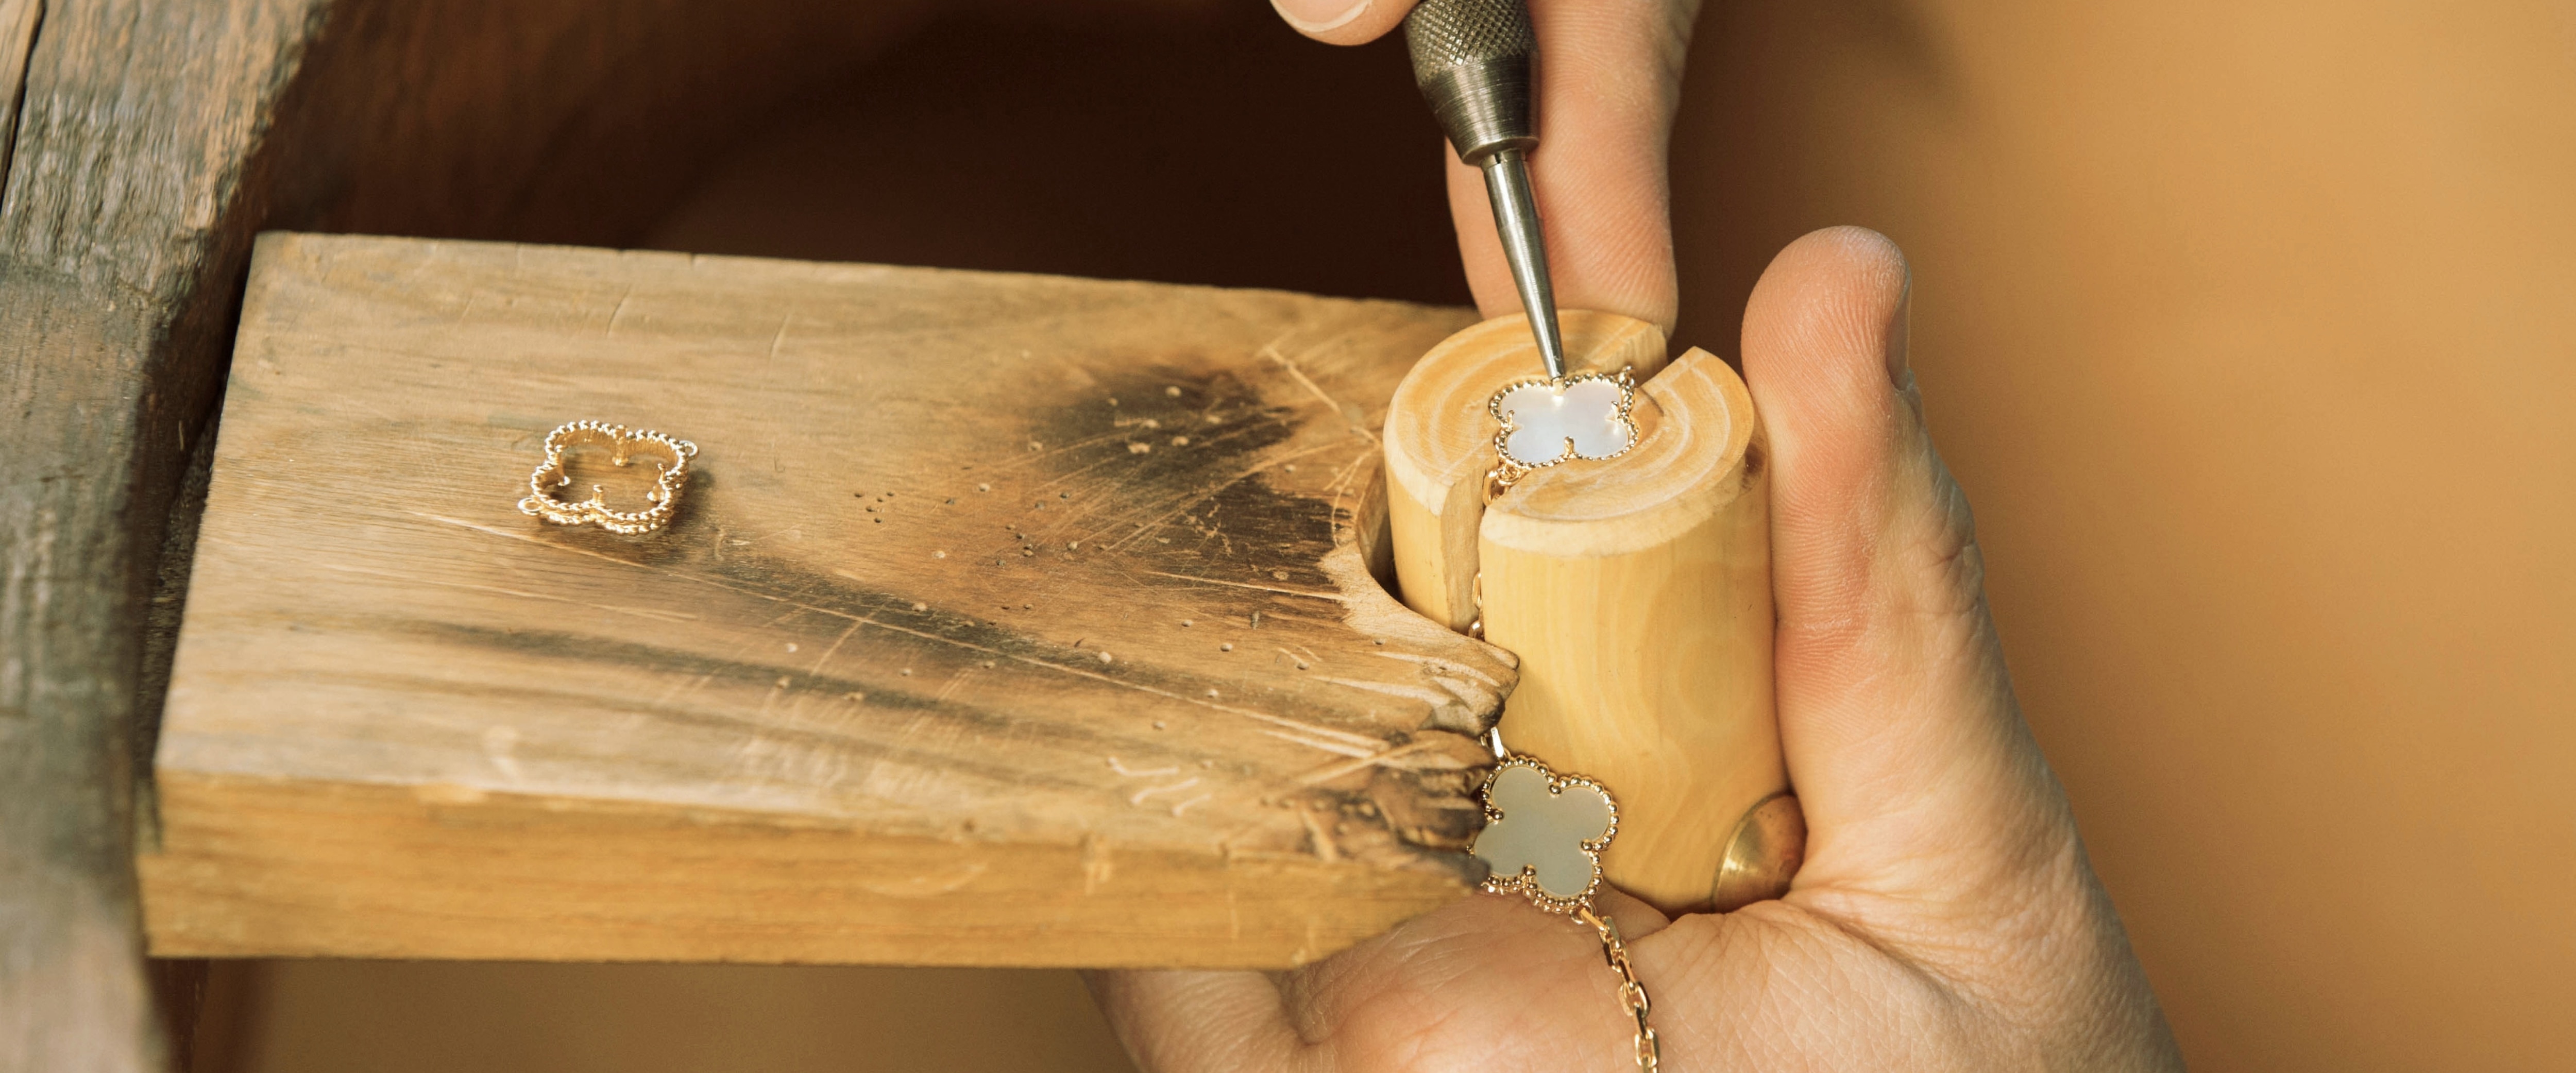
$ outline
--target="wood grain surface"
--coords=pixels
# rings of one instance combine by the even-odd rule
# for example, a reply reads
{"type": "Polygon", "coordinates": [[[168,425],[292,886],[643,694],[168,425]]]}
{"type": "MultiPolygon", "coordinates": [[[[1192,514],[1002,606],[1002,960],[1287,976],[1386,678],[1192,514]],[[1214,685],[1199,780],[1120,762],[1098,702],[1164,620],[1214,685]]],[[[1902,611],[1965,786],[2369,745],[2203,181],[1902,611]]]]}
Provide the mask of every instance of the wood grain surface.
{"type": "MultiPolygon", "coordinates": [[[[1477,745],[1512,677],[1507,658],[1404,610],[1368,573],[1382,404],[1411,360],[1472,317],[1463,310],[1147,284],[536,247],[276,234],[263,238],[248,296],[157,760],[162,844],[140,862],[155,953],[1120,965],[1293,965],[1320,956],[1466,890],[1477,745]],[[545,525],[515,510],[548,429],[580,416],[657,428],[701,447],[672,528],[639,539],[545,525]]],[[[574,480],[633,496],[646,484],[575,454],[574,480]]]]}

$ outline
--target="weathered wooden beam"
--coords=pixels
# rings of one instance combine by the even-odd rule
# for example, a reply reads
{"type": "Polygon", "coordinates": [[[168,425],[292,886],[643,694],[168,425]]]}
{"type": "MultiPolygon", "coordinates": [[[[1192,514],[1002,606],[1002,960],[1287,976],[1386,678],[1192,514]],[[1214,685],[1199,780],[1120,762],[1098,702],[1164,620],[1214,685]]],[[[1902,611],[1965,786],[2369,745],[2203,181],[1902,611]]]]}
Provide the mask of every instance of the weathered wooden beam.
{"type": "Polygon", "coordinates": [[[135,753],[149,748],[159,697],[148,619],[184,592],[185,555],[164,556],[190,448],[208,434],[251,235],[276,224],[450,235],[505,234],[610,243],[631,236],[689,182],[688,160],[731,135],[735,118],[862,60],[909,23],[924,5],[775,0],[717,5],[660,0],[487,0],[434,4],[284,0],[15,0],[0,4],[0,73],[11,97],[5,194],[0,194],[0,811],[0,1070],[145,1070],[167,1066],[186,1033],[186,1010],[174,1010],[175,1035],[158,1027],[141,952],[129,850],[138,813],[135,753]]]}
{"type": "Polygon", "coordinates": [[[221,260],[214,218],[249,147],[249,129],[300,28],[271,8],[227,12],[210,5],[49,4],[27,63],[0,222],[0,491],[0,789],[9,799],[0,810],[0,1070],[149,1070],[170,1059],[142,960],[129,849],[139,636],[167,511],[186,455],[179,439],[207,411],[224,304],[203,294],[200,273],[221,260]],[[191,77],[236,86],[233,93],[188,93],[191,77]]]}
{"type": "MultiPolygon", "coordinates": [[[[1479,745],[1512,675],[1503,656],[1401,608],[1365,565],[1383,527],[1376,428],[1403,370],[1473,315],[1466,310],[1140,283],[418,240],[276,235],[264,239],[248,292],[157,762],[161,843],[142,858],[147,925],[156,954],[1283,966],[1315,959],[1467,891],[1479,745]],[[659,429],[700,446],[672,527],[640,538],[546,524],[516,509],[550,428],[580,417],[659,429]]],[[[639,506],[650,479],[594,464],[573,474],[639,506]]]]}

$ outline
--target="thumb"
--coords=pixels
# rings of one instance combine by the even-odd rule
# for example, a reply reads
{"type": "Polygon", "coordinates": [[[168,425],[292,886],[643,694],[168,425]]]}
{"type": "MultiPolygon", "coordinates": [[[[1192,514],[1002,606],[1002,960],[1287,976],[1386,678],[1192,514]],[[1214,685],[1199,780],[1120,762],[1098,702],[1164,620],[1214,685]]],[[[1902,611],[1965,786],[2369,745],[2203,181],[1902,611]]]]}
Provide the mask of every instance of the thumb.
{"type": "Polygon", "coordinates": [[[1982,589],[1982,562],[1965,499],[1929,442],[1906,357],[1909,273],[1901,253],[1883,236],[1859,228],[1836,228],[1809,234],[1787,247],[1766,271],[1749,302],[1742,336],[1747,380],[1771,443],[1777,691],[1784,753],[1810,824],[1809,858],[1797,885],[1965,900],[2074,846],[2068,809],[2015,705],[1982,589]]]}

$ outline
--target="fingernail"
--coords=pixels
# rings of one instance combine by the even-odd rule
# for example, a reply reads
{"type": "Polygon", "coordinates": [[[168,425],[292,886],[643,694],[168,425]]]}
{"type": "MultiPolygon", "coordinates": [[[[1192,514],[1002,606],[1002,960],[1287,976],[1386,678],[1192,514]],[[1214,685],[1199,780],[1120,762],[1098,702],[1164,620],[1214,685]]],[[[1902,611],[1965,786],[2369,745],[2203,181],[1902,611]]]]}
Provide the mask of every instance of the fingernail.
{"type": "Polygon", "coordinates": [[[1272,0],[1274,8],[1293,28],[1309,34],[1329,31],[1348,24],[1368,10],[1374,0],[1272,0]]]}

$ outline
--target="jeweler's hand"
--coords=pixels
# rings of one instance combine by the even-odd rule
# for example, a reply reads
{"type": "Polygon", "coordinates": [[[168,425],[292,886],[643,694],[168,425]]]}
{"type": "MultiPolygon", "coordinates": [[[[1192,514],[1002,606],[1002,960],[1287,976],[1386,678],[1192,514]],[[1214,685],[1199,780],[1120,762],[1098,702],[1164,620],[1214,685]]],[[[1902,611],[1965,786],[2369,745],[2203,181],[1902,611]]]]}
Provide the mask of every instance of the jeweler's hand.
{"type": "MultiPolygon", "coordinates": [[[[1687,47],[1700,0],[1526,0],[1540,45],[1535,106],[1541,142],[1529,161],[1559,307],[1614,312],[1673,329],[1678,303],[1669,221],[1668,146],[1687,47]]],[[[1461,163],[1442,141],[1453,217],[1472,293],[1487,317],[1520,312],[1520,302],[1500,246],[1481,172],[1461,163]]],[[[1336,44],[1364,44],[1398,28],[1414,0],[1271,0],[1282,18],[1309,37],[1336,44]]]]}
{"type": "MultiPolygon", "coordinates": [[[[1744,323],[1743,365],[1772,444],[1777,697],[1786,762],[1811,826],[1807,860],[1784,900],[1668,921],[1647,905],[1610,893],[1605,903],[1627,934],[1669,1070],[2174,1070],[2183,1063],[2119,923],[2087,861],[2062,791],[2019,715],[1981,590],[1981,563],[1966,502],[1927,438],[1906,357],[1907,269],[1894,245],[1871,231],[1837,228],[1803,237],[1776,258],[1753,293],[1744,323]]],[[[1478,895],[1295,973],[1131,972],[1093,974],[1093,988],[1127,1046],[1149,1073],[1204,1070],[1614,1070],[1628,1067],[1630,1026],[1591,932],[1515,899],[1478,895]]]]}

